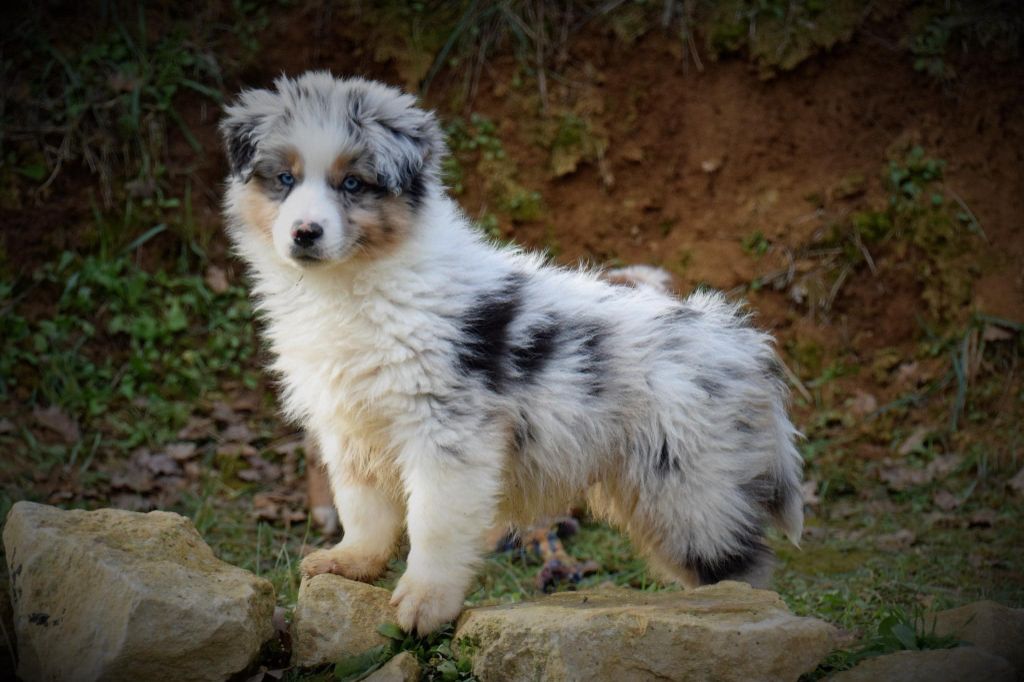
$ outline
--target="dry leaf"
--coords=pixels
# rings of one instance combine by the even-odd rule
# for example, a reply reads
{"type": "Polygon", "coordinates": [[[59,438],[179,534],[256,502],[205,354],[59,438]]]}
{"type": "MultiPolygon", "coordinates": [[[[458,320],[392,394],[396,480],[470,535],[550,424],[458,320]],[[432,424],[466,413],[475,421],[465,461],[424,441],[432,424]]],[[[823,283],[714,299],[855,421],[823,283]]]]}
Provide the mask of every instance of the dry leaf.
{"type": "Polygon", "coordinates": [[[206,440],[212,438],[216,431],[213,420],[205,417],[197,417],[193,416],[189,420],[187,424],[178,432],[177,437],[181,440],[193,440],[191,441],[206,440]]]}
{"type": "Polygon", "coordinates": [[[812,478],[804,481],[801,485],[802,496],[804,504],[811,506],[819,505],[820,499],[817,493],[818,489],[818,482],[812,478]]]}
{"type": "Polygon", "coordinates": [[[1002,341],[1014,339],[1014,332],[1001,326],[994,324],[986,324],[982,333],[982,339],[987,342],[996,341],[1002,341]]]}
{"type": "Polygon", "coordinates": [[[253,447],[245,443],[230,442],[219,445],[216,451],[216,455],[222,457],[251,457],[257,455],[258,451],[253,447]]]}
{"type": "Polygon", "coordinates": [[[876,411],[878,407],[877,399],[871,394],[864,391],[858,390],[853,398],[848,403],[849,409],[852,414],[857,417],[863,417],[876,411]]]}
{"type": "Polygon", "coordinates": [[[215,265],[210,265],[207,269],[204,278],[205,282],[211,291],[218,294],[226,292],[230,288],[225,270],[215,265]]]}
{"type": "Polygon", "coordinates": [[[998,517],[997,513],[994,509],[988,508],[984,508],[973,513],[969,518],[969,527],[991,527],[995,525],[998,517]]]}
{"type": "Polygon", "coordinates": [[[881,535],[876,538],[876,543],[879,548],[888,551],[898,551],[910,547],[916,540],[916,535],[908,529],[902,529],[895,532],[881,535]]]}
{"type": "Polygon", "coordinates": [[[165,445],[165,453],[170,457],[177,461],[183,461],[188,460],[195,456],[197,449],[195,442],[179,442],[165,445]]]}
{"type": "Polygon", "coordinates": [[[243,417],[234,411],[233,407],[222,401],[218,401],[213,404],[211,411],[211,416],[219,422],[230,423],[234,423],[241,420],[243,417]]]}
{"type": "Polygon", "coordinates": [[[1018,495],[1024,495],[1024,468],[1022,468],[1014,477],[1008,480],[1006,485],[1015,493],[1018,495]]]}
{"type": "Polygon", "coordinates": [[[174,459],[168,455],[163,453],[154,455],[147,455],[144,461],[145,467],[154,474],[166,476],[172,475],[180,473],[181,469],[180,464],[174,459]]]}
{"type": "Polygon", "coordinates": [[[933,502],[935,506],[944,511],[951,511],[959,506],[960,502],[956,497],[956,496],[947,490],[938,490],[933,497],[933,502]]]}
{"type": "Polygon", "coordinates": [[[77,422],[56,406],[52,406],[45,408],[37,407],[33,409],[33,416],[38,424],[60,435],[67,444],[73,444],[80,439],[80,432],[77,422]]]}
{"type": "Polygon", "coordinates": [[[911,434],[900,446],[897,451],[898,455],[905,456],[920,448],[924,443],[930,431],[929,427],[923,426],[918,426],[911,434]]]}
{"type": "Polygon", "coordinates": [[[226,441],[246,443],[250,443],[255,439],[255,435],[245,422],[233,423],[225,429],[221,435],[222,439],[226,441]]]}

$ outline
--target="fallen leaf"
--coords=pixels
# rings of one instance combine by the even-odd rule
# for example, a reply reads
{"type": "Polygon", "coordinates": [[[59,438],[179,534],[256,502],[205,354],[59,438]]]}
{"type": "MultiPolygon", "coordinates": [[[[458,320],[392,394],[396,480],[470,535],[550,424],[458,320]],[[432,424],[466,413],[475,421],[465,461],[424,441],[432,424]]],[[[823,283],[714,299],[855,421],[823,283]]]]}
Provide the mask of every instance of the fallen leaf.
{"type": "Polygon", "coordinates": [[[923,426],[918,426],[911,434],[900,446],[897,451],[898,455],[905,456],[920,448],[924,443],[930,431],[929,427],[923,426]]]}
{"type": "Polygon", "coordinates": [[[247,482],[259,482],[264,478],[260,470],[252,468],[249,468],[238,471],[236,475],[238,479],[247,482]]]}
{"type": "Polygon", "coordinates": [[[1014,332],[1009,329],[1003,327],[995,324],[986,324],[982,333],[982,339],[987,342],[998,341],[1004,341],[1014,339],[1014,332]]]}
{"type": "Polygon", "coordinates": [[[854,416],[863,417],[876,411],[878,407],[877,399],[871,394],[861,390],[857,390],[854,396],[848,403],[849,410],[854,416]]]}
{"type": "Polygon", "coordinates": [[[257,455],[258,451],[253,447],[245,443],[230,442],[219,445],[216,451],[216,455],[220,457],[249,457],[257,455]]]}
{"type": "Polygon", "coordinates": [[[80,439],[80,431],[77,422],[56,406],[52,406],[45,408],[37,407],[33,409],[33,416],[38,424],[60,435],[67,444],[73,444],[80,439]]]}
{"type": "Polygon", "coordinates": [[[962,461],[962,457],[954,452],[949,454],[937,456],[923,468],[900,465],[890,466],[879,470],[878,477],[883,482],[893,491],[903,491],[916,486],[925,485],[934,481],[943,479],[956,469],[962,461]]]}
{"type": "Polygon", "coordinates": [[[895,382],[899,385],[904,385],[918,382],[919,376],[920,364],[916,361],[900,364],[895,373],[895,382]]]}
{"type": "Polygon", "coordinates": [[[701,171],[707,174],[715,174],[722,166],[724,160],[720,157],[712,157],[701,162],[701,171]]]}
{"type": "Polygon", "coordinates": [[[183,461],[188,460],[195,456],[197,449],[196,443],[192,442],[178,442],[169,444],[164,449],[166,454],[170,457],[177,461],[183,461]]]}
{"type": "Polygon", "coordinates": [[[223,440],[228,441],[246,443],[250,443],[255,439],[255,435],[245,422],[233,423],[225,429],[222,434],[223,440]]]}
{"type": "Polygon", "coordinates": [[[210,265],[205,272],[204,280],[208,287],[215,293],[220,294],[225,292],[230,288],[225,270],[215,265],[210,265]]]}
{"type": "Polygon", "coordinates": [[[959,506],[960,502],[955,495],[948,491],[943,489],[936,492],[933,497],[933,502],[935,506],[944,511],[951,511],[959,506]]]}
{"type": "Polygon", "coordinates": [[[154,490],[155,486],[155,482],[151,474],[140,467],[133,466],[127,470],[117,473],[112,476],[110,480],[110,486],[114,489],[130,490],[139,493],[145,493],[154,490]]]}
{"type": "Polygon", "coordinates": [[[130,493],[122,492],[111,496],[110,501],[111,506],[120,509],[131,511],[138,511],[142,512],[154,510],[154,505],[151,499],[135,493],[130,493]]]}
{"type": "Polygon", "coordinates": [[[213,404],[211,411],[211,415],[217,422],[231,423],[235,423],[242,419],[242,416],[235,412],[233,408],[225,402],[218,401],[213,404]]]}
{"type": "Polygon", "coordinates": [[[1024,468],[1022,468],[1015,476],[1008,480],[1006,485],[1015,493],[1018,495],[1024,495],[1024,468]]]}
{"type": "Polygon", "coordinates": [[[259,410],[262,404],[262,394],[255,392],[246,392],[234,398],[231,403],[232,408],[236,411],[249,412],[251,413],[259,410]]]}
{"type": "Polygon", "coordinates": [[[954,471],[955,471],[962,461],[962,457],[954,452],[936,457],[926,465],[925,470],[930,480],[938,480],[944,478],[954,471]]]}
{"type": "Polygon", "coordinates": [[[973,513],[968,520],[969,527],[991,527],[995,525],[998,517],[997,513],[994,509],[988,508],[984,508],[973,513]]]}
{"type": "Polygon", "coordinates": [[[212,438],[216,431],[213,420],[205,417],[197,417],[193,416],[189,420],[187,424],[178,432],[177,437],[181,440],[190,440],[194,441],[201,440],[206,440],[212,438]]]}
{"type": "Polygon", "coordinates": [[[910,547],[916,540],[916,535],[908,529],[902,529],[895,532],[881,535],[876,538],[876,543],[879,548],[888,551],[898,551],[910,547]]]}
{"type": "Polygon", "coordinates": [[[181,469],[180,464],[173,458],[166,454],[148,455],[145,460],[145,467],[154,474],[168,476],[180,473],[181,469]]]}
{"type": "Polygon", "coordinates": [[[820,504],[820,499],[817,493],[819,485],[817,480],[811,479],[807,479],[801,483],[801,488],[803,503],[810,506],[814,506],[820,504]]]}

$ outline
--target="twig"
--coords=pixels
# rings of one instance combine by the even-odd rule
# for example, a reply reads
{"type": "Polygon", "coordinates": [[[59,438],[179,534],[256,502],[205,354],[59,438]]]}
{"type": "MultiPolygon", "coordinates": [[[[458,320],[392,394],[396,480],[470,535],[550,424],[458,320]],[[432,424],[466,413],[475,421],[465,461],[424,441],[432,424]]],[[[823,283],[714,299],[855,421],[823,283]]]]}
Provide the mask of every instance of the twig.
{"type": "Polygon", "coordinates": [[[942,186],[953,198],[961,208],[968,216],[980,235],[987,244],[989,242],[987,235],[977,217],[958,193],[947,185],[943,184],[942,186]]]}
{"type": "Polygon", "coordinates": [[[809,403],[813,403],[813,397],[809,391],[800,379],[780,356],[778,360],[788,380],[797,390],[804,399],[809,403]]]}
{"type": "Polygon", "coordinates": [[[859,232],[855,230],[854,235],[855,244],[860,250],[864,256],[869,268],[873,275],[877,275],[877,269],[870,253],[861,240],[859,232]]]}
{"type": "Polygon", "coordinates": [[[840,272],[830,291],[829,296],[824,306],[825,311],[831,310],[832,305],[839,292],[840,288],[848,277],[852,269],[847,265],[840,272]]]}

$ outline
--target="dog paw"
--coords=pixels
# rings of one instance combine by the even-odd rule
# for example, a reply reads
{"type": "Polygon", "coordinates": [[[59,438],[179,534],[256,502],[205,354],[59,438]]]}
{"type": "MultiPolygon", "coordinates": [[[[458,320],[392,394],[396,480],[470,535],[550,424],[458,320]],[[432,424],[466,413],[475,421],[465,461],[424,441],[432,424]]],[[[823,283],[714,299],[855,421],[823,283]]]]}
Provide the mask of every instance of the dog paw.
{"type": "Polygon", "coordinates": [[[423,580],[407,572],[400,580],[395,589],[390,604],[397,608],[397,621],[400,627],[407,632],[424,636],[438,629],[442,625],[455,619],[463,609],[464,593],[463,586],[436,581],[423,580]]]}
{"type": "Polygon", "coordinates": [[[358,553],[338,548],[331,549],[314,551],[303,559],[300,566],[301,574],[307,578],[326,573],[336,574],[349,579],[366,582],[371,582],[379,577],[387,568],[387,559],[358,553]]]}

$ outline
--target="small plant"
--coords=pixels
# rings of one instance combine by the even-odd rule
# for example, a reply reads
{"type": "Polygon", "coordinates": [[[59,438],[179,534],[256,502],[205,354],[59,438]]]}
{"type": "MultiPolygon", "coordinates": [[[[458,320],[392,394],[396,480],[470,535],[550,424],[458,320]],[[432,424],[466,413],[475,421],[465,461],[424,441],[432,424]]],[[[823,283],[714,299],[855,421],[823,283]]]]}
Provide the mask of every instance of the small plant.
{"type": "Polygon", "coordinates": [[[333,667],[334,678],[340,682],[357,682],[381,667],[397,654],[410,651],[425,668],[426,679],[448,682],[457,682],[475,680],[472,674],[472,661],[464,641],[456,654],[452,647],[453,626],[449,625],[425,637],[419,637],[406,633],[393,623],[383,623],[377,629],[379,633],[390,640],[387,644],[380,645],[362,653],[339,662],[333,667]]]}
{"type": "Polygon", "coordinates": [[[756,230],[745,237],[742,241],[742,247],[747,254],[759,257],[767,253],[771,246],[770,242],[760,230],[756,230]]]}

